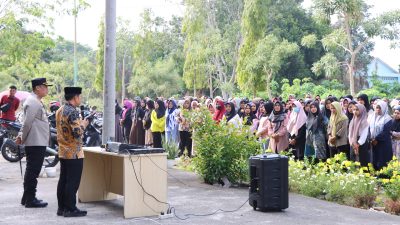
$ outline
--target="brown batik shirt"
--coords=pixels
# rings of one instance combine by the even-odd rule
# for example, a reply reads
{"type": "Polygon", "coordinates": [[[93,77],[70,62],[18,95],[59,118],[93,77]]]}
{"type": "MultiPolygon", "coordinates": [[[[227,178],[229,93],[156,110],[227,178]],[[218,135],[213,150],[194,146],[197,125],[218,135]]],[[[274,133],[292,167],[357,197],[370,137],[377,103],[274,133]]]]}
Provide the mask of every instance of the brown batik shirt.
{"type": "Polygon", "coordinates": [[[57,138],[59,149],[58,153],[60,158],[65,159],[77,159],[84,158],[84,153],[82,149],[82,141],[84,130],[83,126],[80,125],[79,113],[75,107],[68,103],[65,103],[56,113],[56,118],[57,138]]]}

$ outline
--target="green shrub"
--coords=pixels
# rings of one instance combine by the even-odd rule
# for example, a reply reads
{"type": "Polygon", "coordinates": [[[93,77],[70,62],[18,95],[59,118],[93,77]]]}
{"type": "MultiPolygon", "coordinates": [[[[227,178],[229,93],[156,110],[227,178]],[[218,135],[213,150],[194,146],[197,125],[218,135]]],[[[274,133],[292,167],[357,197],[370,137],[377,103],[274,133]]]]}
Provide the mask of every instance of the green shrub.
{"type": "Polygon", "coordinates": [[[189,117],[193,128],[193,138],[195,142],[196,157],[193,159],[194,167],[197,173],[202,176],[206,183],[215,183],[225,177],[232,183],[244,182],[248,182],[248,160],[251,155],[255,155],[259,150],[260,146],[257,142],[254,136],[250,134],[247,128],[238,129],[223,121],[218,125],[213,121],[209,111],[205,108],[203,108],[199,111],[193,111],[189,117]]]}
{"type": "Polygon", "coordinates": [[[167,158],[170,159],[175,159],[177,155],[179,150],[178,149],[178,145],[175,143],[171,143],[173,142],[167,143],[165,139],[166,138],[163,138],[162,143],[162,145],[164,149],[168,154],[167,158]]]}

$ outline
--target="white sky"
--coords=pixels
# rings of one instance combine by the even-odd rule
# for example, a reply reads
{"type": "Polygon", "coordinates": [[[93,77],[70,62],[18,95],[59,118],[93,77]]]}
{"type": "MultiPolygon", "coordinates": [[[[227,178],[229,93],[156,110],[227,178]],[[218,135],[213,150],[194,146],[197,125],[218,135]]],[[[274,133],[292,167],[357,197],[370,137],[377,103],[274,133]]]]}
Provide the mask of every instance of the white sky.
{"type": "MultiPolygon", "coordinates": [[[[144,9],[151,8],[155,15],[168,19],[173,15],[178,15],[182,16],[184,12],[184,7],[179,3],[183,0],[117,0],[117,16],[130,21],[133,29],[135,30],[139,24],[140,16],[144,9]]],[[[99,30],[99,24],[101,17],[105,11],[105,0],[87,0],[91,6],[90,8],[82,12],[78,17],[77,38],[79,43],[86,44],[96,49],[99,30]]],[[[372,53],[373,56],[380,58],[397,70],[400,63],[400,49],[390,49],[389,42],[378,39],[375,40],[375,49],[372,53]]],[[[69,40],[73,40],[74,21],[72,16],[64,16],[56,18],[55,23],[55,33],[69,40]]],[[[396,9],[400,9],[400,0],[366,0],[367,3],[374,6],[370,11],[374,15],[378,15],[383,12],[396,9]]],[[[310,6],[312,0],[305,0],[304,3],[305,7],[310,6]]]]}

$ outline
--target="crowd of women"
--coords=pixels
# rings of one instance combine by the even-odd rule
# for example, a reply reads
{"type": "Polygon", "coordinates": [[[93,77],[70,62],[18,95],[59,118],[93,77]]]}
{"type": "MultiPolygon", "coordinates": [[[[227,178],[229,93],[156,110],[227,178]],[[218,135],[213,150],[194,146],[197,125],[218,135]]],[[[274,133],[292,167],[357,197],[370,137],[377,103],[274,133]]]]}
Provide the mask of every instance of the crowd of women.
{"type": "Polygon", "coordinates": [[[161,97],[155,100],[148,99],[142,99],[136,98],[134,101],[125,99],[121,108],[116,101],[116,141],[132,144],[149,146],[156,148],[163,148],[163,139],[165,144],[178,144],[179,152],[178,156],[180,156],[187,150],[188,156],[191,157],[192,153],[192,143],[191,132],[189,122],[185,116],[185,111],[187,111],[198,106],[197,102],[190,99],[180,101],[181,104],[178,109],[177,102],[172,99],[164,101],[161,97]]]}
{"type": "Polygon", "coordinates": [[[189,98],[177,101],[170,99],[165,101],[161,98],[154,101],[150,99],[137,99],[133,101],[125,100],[123,108],[116,105],[116,119],[121,122],[117,124],[117,137],[121,137],[122,142],[158,147],[162,147],[162,136],[165,136],[166,143],[174,143],[179,146],[179,156],[183,154],[186,149],[190,157],[192,154],[191,126],[184,112],[196,109],[203,105],[208,108],[216,125],[222,122],[231,124],[240,131],[246,125],[252,134],[256,135],[265,148],[277,153],[284,151],[290,151],[296,159],[313,158],[322,161],[339,153],[345,153],[348,159],[359,162],[364,167],[371,162],[376,170],[383,167],[395,156],[400,160],[400,108],[399,101],[395,99],[391,101],[374,97],[369,101],[368,95],[362,94],[354,98],[350,95],[338,98],[332,95],[323,100],[318,96],[313,97],[309,94],[303,99],[297,99],[292,94],[286,102],[280,97],[276,97],[270,100],[256,98],[251,101],[247,99],[233,98],[226,101],[219,97],[214,99],[208,98],[197,99],[189,98]]]}

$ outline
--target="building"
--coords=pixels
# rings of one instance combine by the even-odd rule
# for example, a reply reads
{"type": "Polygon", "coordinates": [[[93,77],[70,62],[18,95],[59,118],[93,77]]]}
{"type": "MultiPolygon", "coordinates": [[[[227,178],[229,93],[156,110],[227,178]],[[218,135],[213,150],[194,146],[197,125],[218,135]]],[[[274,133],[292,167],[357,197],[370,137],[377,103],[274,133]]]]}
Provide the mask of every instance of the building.
{"type": "Polygon", "coordinates": [[[382,81],[383,83],[387,83],[400,82],[400,73],[378,58],[374,58],[368,66],[367,78],[368,86],[371,87],[372,85],[372,81],[371,81],[374,75],[376,74],[377,78],[378,79],[382,81]]]}

